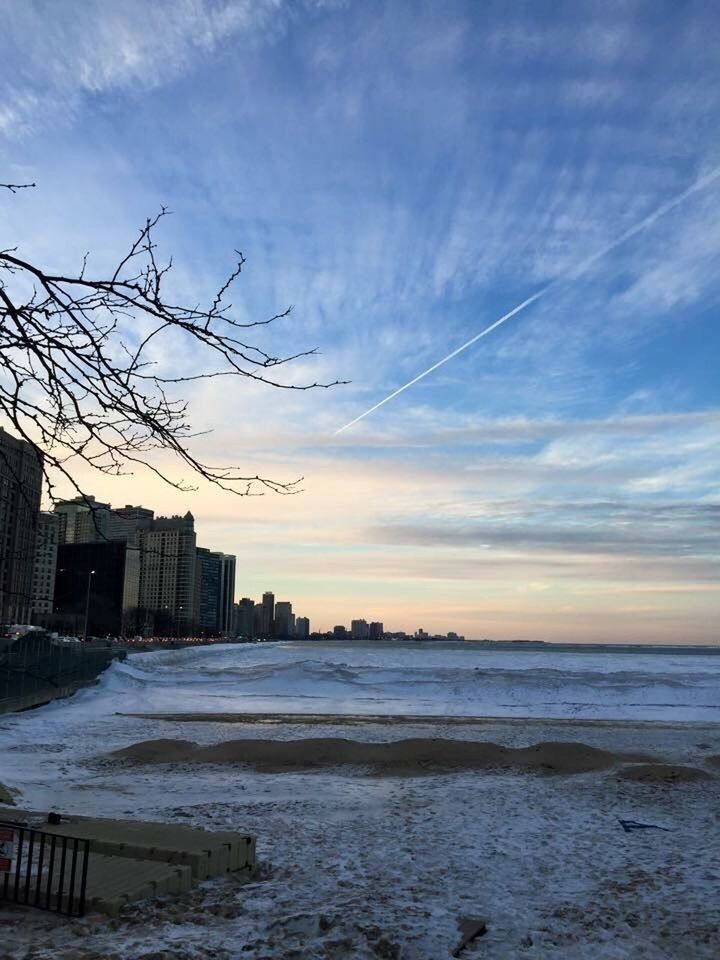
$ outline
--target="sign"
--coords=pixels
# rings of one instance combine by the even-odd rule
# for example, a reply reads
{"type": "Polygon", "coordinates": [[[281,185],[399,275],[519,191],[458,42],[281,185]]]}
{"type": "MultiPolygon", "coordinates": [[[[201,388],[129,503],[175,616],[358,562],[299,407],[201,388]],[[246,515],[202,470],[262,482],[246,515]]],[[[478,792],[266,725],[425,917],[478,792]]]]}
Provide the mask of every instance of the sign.
{"type": "Polygon", "coordinates": [[[11,829],[4,828],[0,828],[0,873],[5,872],[11,872],[14,866],[16,839],[16,831],[11,829]]]}

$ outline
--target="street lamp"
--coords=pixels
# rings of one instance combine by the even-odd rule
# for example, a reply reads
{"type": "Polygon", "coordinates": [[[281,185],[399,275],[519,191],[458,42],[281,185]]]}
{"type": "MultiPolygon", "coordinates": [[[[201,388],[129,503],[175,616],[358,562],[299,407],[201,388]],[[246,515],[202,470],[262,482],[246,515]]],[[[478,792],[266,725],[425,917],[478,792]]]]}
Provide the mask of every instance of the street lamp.
{"type": "Polygon", "coordinates": [[[89,571],[88,576],[86,599],[85,617],[84,626],[84,632],[83,637],[86,642],[88,638],[88,625],[89,615],[90,597],[92,578],[95,573],[95,569],[89,571]]]}

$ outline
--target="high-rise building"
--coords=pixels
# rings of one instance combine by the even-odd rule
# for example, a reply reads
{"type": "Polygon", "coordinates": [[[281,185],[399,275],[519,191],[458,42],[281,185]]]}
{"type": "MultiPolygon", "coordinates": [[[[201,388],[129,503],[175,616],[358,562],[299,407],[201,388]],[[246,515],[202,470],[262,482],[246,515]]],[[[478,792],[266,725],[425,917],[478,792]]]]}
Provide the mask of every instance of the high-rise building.
{"type": "Polygon", "coordinates": [[[53,512],[39,512],[37,520],[33,572],[32,602],[31,617],[32,622],[38,625],[47,625],[52,614],[56,574],[60,523],[60,517],[53,512]]]}
{"type": "Polygon", "coordinates": [[[0,428],[0,623],[28,623],[32,603],[35,541],[41,494],[43,470],[43,454],[29,443],[13,437],[0,428]]]}
{"type": "Polygon", "coordinates": [[[167,635],[190,636],[196,612],[196,538],[193,515],[189,512],[184,516],[156,517],[149,528],[142,531],[141,540],[142,560],[140,582],[140,606],[154,613],[155,631],[167,635]]]}
{"type": "Polygon", "coordinates": [[[384,626],[382,622],[371,622],[369,626],[369,640],[382,640],[384,633],[384,626]]]}
{"type": "Polygon", "coordinates": [[[126,545],[121,542],[104,541],[75,544],[59,544],[58,551],[54,603],[54,615],[55,625],[66,632],[78,635],[101,636],[116,636],[121,633],[123,624],[123,604],[126,550],[126,545]]]}
{"type": "Polygon", "coordinates": [[[262,603],[255,603],[253,610],[253,636],[256,638],[261,638],[265,636],[263,629],[265,613],[265,609],[262,603]]]}
{"type": "Polygon", "coordinates": [[[109,538],[110,508],[109,504],[97,502],[93,496],[88,494],[78,496],[73,499],[55,502],[54,511],[60,518],[60,543],[84,543],[105,541],[109,538]]]}
{"type": "Polygon", "coordinates": [[[275,599],[274,595],[271,591],[267,591],[263,593],[262,602],[262,614],[261,637],[268,638],[274,636],[274,613],[275,599]]]}
{"type": "Polygon", "coordinates": [[[310,632],[310,622],[308,617],[297,617],[295,627],[295,635],[298,640],[307,640],[310,632]]]}
{"type": "Polygon", "coordinates": [[[274,635],[279,638],[287,638],[292,636],[293,617],[292,616],[292,606],[291,602],[279,601],[275,603],[275,614],[274,635]]]}
{"type": "Polygon", "coordinates": [[[219,609],[221,564],[220,559],[222,555],[203,548],[197,547],[196,552],[197,566],[196,573],[197,577],[196,590],[196,613],[195,617],[199,630],[205,635],[216,635],[219,631],[219,609]]]}
{"type": "Polygon", "coordinates": [[[218,555],[220,564],[218,602],[218,631],[222,634],[231,634],[233,630],[233,614],[236,571],[236,556],[220,553],[218,555]]]}
{"type": "Polygon", "coordinates": [[[151,528],[154,517],[154,511],[140,506],[127,505],[122,508],[111,508],[107,523],[107,535],[109,540],[125,540],[129,546],[139,547],[142,531],[151,528]]]}
{"type": "Polygon", "coordinates": [[[253,617],[255,605],[252,599],[243,597],[239,602],[234,605],[233,633],[237,636],[244,639],[250,639],[255,635],[253,617]]]}
{"type": "Polygon", "coordinates": [[[351,621],[351,636],[353,640],[365,640],[369,638],[369,628],[366,620],[361,619],[351,621]]]}
{"type": "Polygon", "coordinates": [[[336,625],[333,629],[333,638],[340,640],[347,640],[347,630],[344,625],[336,625]]]}

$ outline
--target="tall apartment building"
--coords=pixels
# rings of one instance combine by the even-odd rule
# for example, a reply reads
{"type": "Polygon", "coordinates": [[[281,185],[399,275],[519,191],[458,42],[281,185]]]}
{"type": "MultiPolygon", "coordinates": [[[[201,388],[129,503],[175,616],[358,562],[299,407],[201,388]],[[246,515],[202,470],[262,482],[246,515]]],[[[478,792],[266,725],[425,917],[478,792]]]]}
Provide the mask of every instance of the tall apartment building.
{"type": "Polygon", "coordinates": [[[218,631],[223,634],[231,634],[233,630],[233,614],[235,590],[236,568],[236,556],[219,553],[220,563],[220,576],[218,602],[218,631]]]}
{"type": "Polygon", "coordinates": [[[260,637],[269,638],[274,635],[274,618],[275,596],[271,591],[267,591],[263,593],[262,602],[262,615],[261,630],[260,637]]]}
{"type": "Polygon", "coordinates": [[[205,548],[197,547],[196,552],[197,567],[196,578],[196,613],[195,617],[199,631],[205,635],[213,635],[219,633],[219,610],[221,563],[220,559],[222,555],[205,548]]]}
{"type": "Polygon", "coordinates": [[[107,538],[114,541],[125,540],[130,546],[139,547],[142,531],[151,528],[154,517],[154,511],[140,506],[127,505],[122,508],[111,508],[107,524],[107,538]]]}
{"type": "Polygon", "coordinates": [[[33,572],[31,620],[35,625],[47,625],[53,611],[53,606],[61,519],[55,512],[39,512],[37,520],[33,572]]]}
{"type": "Polygon", "coordinates": [[[279,638],[287,638],[293,636],[294,632],[294,617],[292,611],[292,605],[290,602],[278,601],[275,605],[274,635],[279,638]]]}
{"type": "Polygon", "coordinates": [[[353,640],[365,640],[369,638],[369,630],[368,623],[363,619],[351,620],[351,636],[353,640]]]}
{"type": "Polygon", "coordinates": [[[129,554],[124,542],[98,541],[59,545],[54,604],[54,620],[57,627],[65,632],[79,636],[84,634],[87,626],[87,636],[119,636],[123,628],[123,605],[126,561],[129,554]]]}
{"type": "Polygon", "coordinates": [[[251,638],[255,635],[254,628],[254,610],[255,604],[253,600],[249,598],[243,597],[238,603],[234,604],[234,617],[232,630],[235,635],[242,638],[251,638]]]}
{"type": "Polygon", "coordinates": [[[139,506],[127,505],[122,508],[111,508],[107,520],[106,530],[107,538],[113,542],[124,541],[126,545],[125,572],[124,576],[123,597],[124,629],[130,632],[140,631],[144,626],[147,618],[141,606],[140,599],[140,589],[142,558],[142,537],[143,531],[150,529],[154,516],[153,510],[139,506]]]}
{"type": "Polygon", "coordinates": [[[310,622],[308,617],[297,617],[295,625],[295,635],[298,640],[307,640],[310,632],[310,622]]]}
{"type": "Polygon", "coordinates": [[[140,580],[140,607],[155,613],[155,630],[167,634],[190,635],[196,612],[196,538],[193,515],[189,512],[184,516],[156,517],[149,528],[142,531],[141,538],[142,560],[140,580]]]}
{"type": "Polygon", "coordinates": [[[0,623],[25,623],[29,621],[32,602],[35,541],[42,486],[43,455],[37,448],[22,440],[13,437],[0,428],[0,623]]]}
{"type": "Polygon", "coordinates": [[[78,496],[73,499],[55,502],[54,511],[59,517],[59,530],[60,542],[69,544],[99,542],[109,539],[108,532],[110,517],[110,504],[97,502],[91,494],[78,496]]]}
{"type": "Polygon", "coordinates": [[[256,638],[264,637],[263,628],[265,609],[262,603],[255,603],[253,610],[253,636],[256,638]]]}
{"type": "Polygon", "coordinates": [[[369,626],[369,640],[382,640],[384,633],[384,624],[381,622],[371,622],[369,626]]]}

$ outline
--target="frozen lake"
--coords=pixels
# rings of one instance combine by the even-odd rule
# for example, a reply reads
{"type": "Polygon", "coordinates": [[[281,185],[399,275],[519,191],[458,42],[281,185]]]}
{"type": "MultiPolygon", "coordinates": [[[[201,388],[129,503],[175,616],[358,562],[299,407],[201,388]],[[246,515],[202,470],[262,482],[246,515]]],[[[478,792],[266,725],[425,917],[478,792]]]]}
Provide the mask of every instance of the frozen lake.
{"type": "Polygon", "coordinates": [[[98,686],[73,698],[92,712],[263,712],[505,717],[720,722],[720,656],[655,652],[592,652],[528,649],[508,650],[473,644],[398,643],[394,644],[294,643],[205,646],[132,655],[125,663],[115,663],[102,678],[98,686]]]}

